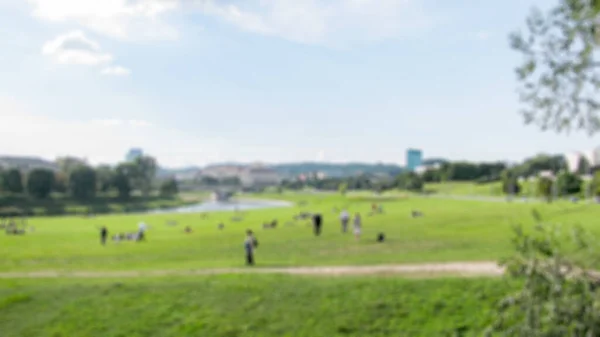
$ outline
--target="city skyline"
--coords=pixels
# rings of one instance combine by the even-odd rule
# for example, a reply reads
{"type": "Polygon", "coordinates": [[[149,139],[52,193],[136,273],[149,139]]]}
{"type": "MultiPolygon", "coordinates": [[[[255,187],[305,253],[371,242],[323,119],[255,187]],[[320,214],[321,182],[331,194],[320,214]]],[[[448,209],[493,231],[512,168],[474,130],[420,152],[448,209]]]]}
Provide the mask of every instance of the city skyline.
{"type": "Polygon", "coordinates": [[[519,161],[539,153],[564,153],[596,146],[597,138],[578,133],[560,135],[524,125],[519,110],[514,69],[521,59],[509,48],[508,33],[523,28],[530,7],[549,5],[542,0],[510,1],[486,4],[470,0],[453,0],[443,6],[430,0],[391,1],[371,0],[356,2],[333,0],[327,6],[317,1],[268,0],[187,2],[182,0],[118,0],[106,2],[91,0],[0,0],[0,18],[7,28],[0,42],[0,132],[9,142],[0,142],[0,155],[24,155],[51,159],[66,155],[88,158],[91,164],[119,162],[128,148],[141,147],[166,167],[202,166],[213,162],[322,162],[343,163],[352,162],[405,164],[404,148],[422,148],[429,156],[472,161],[519,161]]]}

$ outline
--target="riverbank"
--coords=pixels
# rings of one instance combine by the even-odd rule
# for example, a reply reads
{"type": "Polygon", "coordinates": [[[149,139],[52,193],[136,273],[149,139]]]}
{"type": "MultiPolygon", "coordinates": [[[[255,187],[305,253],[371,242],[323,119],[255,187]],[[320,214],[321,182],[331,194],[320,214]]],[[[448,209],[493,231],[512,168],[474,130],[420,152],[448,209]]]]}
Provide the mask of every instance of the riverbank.
{"type": "Polygon", "coordinates": [[[41,200],[26,197],[16,196],[8,196],[0,197],[0,217],[37,216],[87,215],[90,214],[116,214],[146,212],[154,210],[166,210],[195,205],[199,204],[204,198],[199,195],[184,195],[171,198],[167,198],[156,196],[145,197],[135,196],[125,200],[110,196],[101,196],[85,201],[60,196],[41,200]]]}

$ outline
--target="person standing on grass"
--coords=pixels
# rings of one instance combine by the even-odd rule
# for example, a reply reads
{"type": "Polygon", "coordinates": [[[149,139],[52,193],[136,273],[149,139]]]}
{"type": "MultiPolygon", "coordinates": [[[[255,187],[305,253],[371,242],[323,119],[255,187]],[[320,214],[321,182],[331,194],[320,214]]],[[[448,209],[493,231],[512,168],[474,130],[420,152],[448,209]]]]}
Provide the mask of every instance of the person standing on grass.
{"type": "Polygon", "coordinates": [[[106,242],[108,235],[108,230],[106,226],[102,226],[100,230],[100,240],[102,245],[104,246],[106,243],[106,242]]]}
{"type": "Polygon", "coordinates": [[[258,242],[256,238],[254,236],[252,231],[247,229],[247,233],[246,238],[244,242],[244,246],[246,255],[246,265],[251,266],[253,266],[255,262],[254,261],[254,251],[258,246],[258,242]]]}
{"type": "Polygon", "coordinates": [[[357,241],[360,239],[361,229],[362,224],[361,221],[361,217],[359,213],[356,213],[354,219],[353,223],[354,229],[354,234],[357,241]]]}
{"type": "Polygon", "coordinates": [[[348,224],[350,219],[350,216],[347,210],[344,209],[341,213],[340,215],[341,227],[343,233],[346,233],[347,231],[348,224]]]}
{"type": "Polygon", "coordinates": [[[138,226],[137,242],[138,241],[145,241],[145,233],[147,229],[147,225],[143,222],[140,222],[138,226]]]}
{"type": "Polygon", "coordinates": [[[321,214],[315,214],[313,217],[314,232],[315,236],[320,236],[321,232],[322,224],[322,218],[321,214]]]}

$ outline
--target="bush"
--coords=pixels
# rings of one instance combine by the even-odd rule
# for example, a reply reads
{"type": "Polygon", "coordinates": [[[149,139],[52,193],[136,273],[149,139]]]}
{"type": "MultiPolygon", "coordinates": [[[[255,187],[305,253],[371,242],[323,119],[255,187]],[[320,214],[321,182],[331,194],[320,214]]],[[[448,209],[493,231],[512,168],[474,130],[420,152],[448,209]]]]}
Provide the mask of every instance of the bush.
{"type": "Polygon", "coordinates": [[[600,297],[596,290],[599,283],[597,279],[587,272],[580,261],[573,258],[584,252],[590,253],[591,249],[582,230],[578,228],[574,229],[571,236],[573,245],[568,245],[559,228],[543,225],[538,213],[534,211],[534,216],[538,223],[533,233],[525,233],[521,227],[515,227],[515,237],[513,241],[516,251],[515,255],[503,262],[509,277],[521,282],[522,288],[518,293],[509,295],[502,301],[497,309],[496,320],[487,333],[487,337],[497,333],[504,336],[537,336],[542,337],[565,336],[598,336],[600,332],[600,297]]]}

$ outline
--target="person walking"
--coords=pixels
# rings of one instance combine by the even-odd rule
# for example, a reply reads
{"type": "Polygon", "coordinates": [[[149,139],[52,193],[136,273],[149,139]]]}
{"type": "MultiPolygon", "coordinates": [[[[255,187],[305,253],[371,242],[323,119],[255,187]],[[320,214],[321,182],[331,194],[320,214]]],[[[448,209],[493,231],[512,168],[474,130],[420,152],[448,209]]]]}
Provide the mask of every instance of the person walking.
{"type": "Polygon", "coordinates": [[[100,240],[102,245],[104,246],[106,243],[106,242],[108,235],[108,230],[106,226],[102,226],[100,230],[100,240]]]}
{"type": "Polygon", "coordinates": [[[244,242],[244,246],[246,255],[246,265],[251,266],[255,265],[254,256],[254,251],[257,247],[258,246],[258,242],[256,238],[254,236],[252,231],[247,229],[247,233],[246,238],[244,242]]]}
{"type": "Polygon", "coordinates": [[[350,216],[347,210],[344,209],[341,213],[340,215],[341,227],[342,233],[346,233],[347,231],[348,224],[350,219],[350,216]]]}
{"type": "Polygon", "coordinates": [[[353,223],[354,229],[354,234],[357,241],[360,239],[362,222],[361,217],[359,213],[356,213],[354,219],[353,223]]]}

